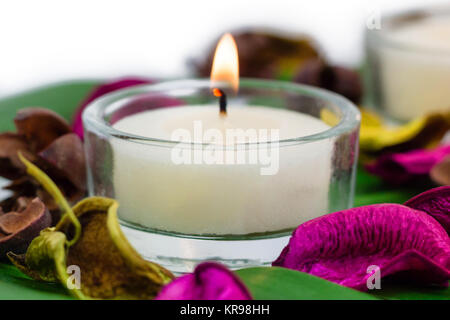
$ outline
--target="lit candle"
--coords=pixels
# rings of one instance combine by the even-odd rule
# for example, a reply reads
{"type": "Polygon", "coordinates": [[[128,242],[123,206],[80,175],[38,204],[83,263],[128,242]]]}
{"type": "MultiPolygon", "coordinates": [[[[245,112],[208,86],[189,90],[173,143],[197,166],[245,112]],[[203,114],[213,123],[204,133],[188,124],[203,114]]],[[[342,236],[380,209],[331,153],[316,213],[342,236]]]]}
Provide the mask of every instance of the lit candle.
{"type": "Polygon", "coordinates": [[[197,157],[189,153],[194,149],[181,144],[179,149],[169,148],[144,148],[139,144],[131,144],[121,140],[113,141],[113,180],[115,196],[120,203],[120,217],[125,221],[148,228],[186,234],[211,235],[237,235],[272,232],[292,229],[303,222],[326,213],[328,209],[328,195],[331,177],[331,168],[333,141],[328,139],[312,143],[305,143],[301,148],[278,144],[279,140],[293,139],[326,131],[331,127],[319,119],[298,112],[255,105],[249,106],[227,104],[225,93],[214,88],[217,81],[231,81],[233,89],[238,87],[237,50],[231,37],[227,35],[219,43],[212,71],[212,92],[219,100],[217,105],[195,105],[165,108],[143,112],[123,118],[113,125],[115,129],[132,134],[156,139],[197,143],[213,143],[219,150],[224,150],[222,160],[211,163],[206,156],[211,150],[201,150],[197,157]],[[260,144],[242,148],[236,140],[211,141],[212,137],[225,136],[235,129],[243,131],[266,132],[266,137],[257,136],[244,142],[255,142],[260,144]],[[254,148],[258,151],[266,151],[264,159],[259,152],[252,154],[259,156],[257,163],[248,163],[254,148]],[[238,151],[243,155],[244,163],[231,163],[227,160],[238,158],[238,151]],[[191,163],[181,162],[189,157],[191,163]],[[261,144],[270,141],[274,144],[261,144]]]}
{"type": "Polygon", "coordinates": [[[376,74],[375,81],[379,81],[379,101],[388,115],[400,120],[410,120],[431,112],[446,111],[450,110],[450,15],[444,14],[440,16],[411,16],[410,20],[398,18],[398,23],[393,19],[393,26],[383,24],[381,30],[374,30],[369,32],[369,40],[375,40],[369,43],[374,53],[372,56],[373,60],[372,71],[376,74]]]}

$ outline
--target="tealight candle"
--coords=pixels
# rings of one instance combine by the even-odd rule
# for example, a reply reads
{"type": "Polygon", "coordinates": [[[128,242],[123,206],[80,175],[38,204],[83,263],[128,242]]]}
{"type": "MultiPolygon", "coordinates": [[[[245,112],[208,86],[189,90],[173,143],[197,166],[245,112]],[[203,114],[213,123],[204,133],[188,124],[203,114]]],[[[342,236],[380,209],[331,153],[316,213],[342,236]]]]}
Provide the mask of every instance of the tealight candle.
{"type": "Polygon", "coordinates": [[[214,61],[211,80],[176,81],[137,87],[116,92],[93,102],[84,112],[85,146],[88,163],[88,185],[90,194],[114,197],[120,202],[119,215],[124,233],[133,246],[145,257],[178,272],[190,271],[198,263],[205,260],[217,260],[233,268],[268,264],[275,259],[287,241],[292,230],[301,223],[327,213],[348,208],[352,205],[359,130],[359,112],[348,100],[330,92],[287,82],[238,79],[237,48],[227,46],[222,49],[221,44],[235,45],[228,35],[219,44],[214,61]]]}
{"type": "Polygon", "coordinates": [[[368,47],[374,83],[377,90],[376,103],[380,105],[389,116],[399,120],[407,121],[429,113],[450,110],[450,92],[449,88],[450,78],[450,16],[448,8],[434,14],[427,12],[414,12],[410,14],[396,16],[382,21],[382,30],[370,30],[368,34],[368,47]]]}
{"type": "MultiPolygon", "coordinates": [[[[288,147],[270,151],[269,147],[257,147],[259,151],[269,149],[270,163],[262,164],[260,159],[254,164],[227,163],[226,157],[236,159],[239,151],[233,144],[228,146],[231,151],[223,153],[220,163],[205,163],[206,150],[200,151],[201,162],[194,163],[193,154],[187,154],[191,162],[179,164],[171,157],[172,149],[165,149],[142,151],[139,145],[129,145],[119,142],[113,143],[114,161],[113,175],[116,196],[122,205],[122,218],[130,222],[150,228],[187,234],[237,235],[278,231],[291,229],[301,223],[328,212],[328,190],[331,172],[332,144],[327,140],[300,149],[288,147]],[[264,167],[268,174],[264,175],[264,167]]],[[[177,107],[148,111],[127,117],[114,124],[115,129],[140,136],[171,141],[173,131],[183,129],[189,132],[188,142],[206,143],[203,133],[195,134],[195,123],[201,123],[203,132],[217,128],[224,138],[228,129],[246,130],[280,130],[277,139],[285,140],[316,134],[328,130],[330,126],[311,116],[292,111],[255,106],[229,107],[226,117],[220,117],[217,105],[177,107]]],[[[248,162],[250,150],[244,150],[243,159],[248,162]]],[[[271,139],[265,140],[254,141],[260,143],[271,139]]]]}

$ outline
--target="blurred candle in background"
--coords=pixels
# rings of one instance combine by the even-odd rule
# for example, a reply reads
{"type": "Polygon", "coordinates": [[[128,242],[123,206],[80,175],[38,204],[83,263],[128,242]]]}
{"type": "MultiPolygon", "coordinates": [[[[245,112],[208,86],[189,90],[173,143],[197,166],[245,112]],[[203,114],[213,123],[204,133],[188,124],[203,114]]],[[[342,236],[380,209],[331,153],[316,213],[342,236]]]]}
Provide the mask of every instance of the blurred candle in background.
{"type": "Polygon", "coordinates": [[[382,108],[387,115],[395,119],[405,121],[413,119],[431,112],[450,111],[450,5],[442,9],[416,11],[401,15],[393,16],[384,20],[380,30],[369,30],[367,39],[369,58],[373,83],[375,87],[375,103],[382,108]]]}

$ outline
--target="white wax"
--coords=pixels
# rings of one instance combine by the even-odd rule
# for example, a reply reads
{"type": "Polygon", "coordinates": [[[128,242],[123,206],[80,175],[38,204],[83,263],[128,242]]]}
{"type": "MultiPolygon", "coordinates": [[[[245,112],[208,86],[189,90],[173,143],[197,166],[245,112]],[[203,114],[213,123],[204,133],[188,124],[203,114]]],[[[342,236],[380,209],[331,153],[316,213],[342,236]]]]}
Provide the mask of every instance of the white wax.
{"type": "MultiPolygon", "coordinates": [[[[274,175],[260,175],[261,164],[174,164],[171,157],[172,148],[116,140],[112,141],[114,162],[113,177],[116,197],[120,204],[119,215],[123,220],[151,228],[188,234],[214,234],[219,235],[277,231],[292,228],[303,222],[326,213],[328,208],[328,191],[330,182],[332,143],[330,139],[317,142],[303,144],[293,143],[279,146],[279,171],[274,175]]],[[[325,123],[311,116],[292,111],[262,107],[228,107],[227,117],[220,117],[217,106],[191,106],[187,107],[174,107],[148,111],[127,117],[114,124],[116,129],[141,136],[169,140],[173,131],[180,128],[193,132],[193,121],[202,120],[203,129],[216,128],[223,132],[227,129],[279,129],[280,139],[289,139],[321,132],[330,128],[325,123]]],[[[198,139],[193,139],[197,142],[205,142],[198,139]]]]}
{"type": "Polygon", "coordinates": [[[428,18],[416,23],[412,23],[393,31],[390,35],[390,39],[406,46],[412,46],[417,49],[400,50],[389,46],[380,48],[380,73],[384,103],[387,112],[396,118],[402,120],[410,120],[431,112],[450,110],[450,17],[428,18]],[[433,52],[437,53],[427,53],[427,50],[433,52]]]}

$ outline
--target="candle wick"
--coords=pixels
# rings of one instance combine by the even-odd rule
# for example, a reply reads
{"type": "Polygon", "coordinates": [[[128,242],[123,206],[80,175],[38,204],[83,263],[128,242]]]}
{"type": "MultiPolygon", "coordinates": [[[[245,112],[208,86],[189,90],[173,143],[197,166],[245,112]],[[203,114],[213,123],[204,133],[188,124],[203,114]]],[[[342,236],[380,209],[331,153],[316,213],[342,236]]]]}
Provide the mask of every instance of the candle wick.
{"type": "Polygon", "coordinates": [[[214,97],[215,96],[219,98],[220,114],[222,116],[226,116],[227,112],[227,100],[226,95],[221,89],[215,88],[213,90],[214,97]]]}

